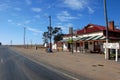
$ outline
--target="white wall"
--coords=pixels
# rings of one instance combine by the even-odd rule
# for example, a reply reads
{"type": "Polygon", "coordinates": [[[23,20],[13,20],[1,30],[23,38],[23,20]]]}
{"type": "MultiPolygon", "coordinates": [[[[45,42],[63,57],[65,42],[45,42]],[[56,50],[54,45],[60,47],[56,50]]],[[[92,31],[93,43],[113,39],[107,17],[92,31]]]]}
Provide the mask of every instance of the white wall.
{"type": "Polygon", "coordinates": [[[63,43],[63,51],[67,51],[67,44],[65,43],[63,43]]]}
{"type": "Polygon", "coordinates": [[[93,51],[94,47],[94,42],[89,42],[88,45],[89,50],[92,51],[93,51]],[[91,43],[91,44],[90,45],[90,43],[91,43]]]}
{"type": "Polygon", "coordinates": [[[96,32],[87,34],[80,35],[77,37],[83,37],[94,36],[99,35],[103,35],[103,32],[101,30],[100,32],[96,32]]]}
{"type": "Polygon", "coordinates": [[[57,49],[57,45],[56,44],[52,44],[52,49],[56,49],[55,50],[57,49]]]}

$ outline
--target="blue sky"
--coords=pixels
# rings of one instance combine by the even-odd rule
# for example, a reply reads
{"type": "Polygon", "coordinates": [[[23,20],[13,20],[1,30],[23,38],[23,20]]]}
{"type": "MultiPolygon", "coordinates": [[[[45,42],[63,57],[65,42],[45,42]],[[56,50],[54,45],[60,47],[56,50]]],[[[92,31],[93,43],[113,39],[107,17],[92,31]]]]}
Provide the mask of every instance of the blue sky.
{"type": "MultiPolygon", "coordinates": [[[[4,44],[10,44],[11,39],[14,45],[15,44],[23,44],[23,31],[25,26],[26,28],[26,43],[30,44],[31,40],[33,43],[34,44],[42,44],[43,42],[42,37],[42,33],[46,31],[47,31],[47,26],[49,26],[49,21],[48,16],[52,16],[52,27],[54,27],[58,26],[62,28],[63,32],[64,33],[68,33],[68,28],[72,26],[75,29],[81,29],[85,26],[90,23],[102,25],[104,26],[105,24],[104,15],[103,0],[0,0],[0,42],[2,42],[4,44]]],[[[120,5],[120,0],[105,0],[107,1],[108,17],[109,21],[112,20],[114,20],[116,25],[120,25],[120,11],[119,9],[120,5]]]]}

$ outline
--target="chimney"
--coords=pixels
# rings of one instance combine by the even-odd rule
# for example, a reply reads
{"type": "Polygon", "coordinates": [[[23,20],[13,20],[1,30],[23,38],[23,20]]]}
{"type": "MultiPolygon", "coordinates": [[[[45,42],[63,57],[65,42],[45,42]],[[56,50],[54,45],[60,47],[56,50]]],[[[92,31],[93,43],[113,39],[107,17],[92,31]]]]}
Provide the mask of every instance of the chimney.
{"type": "Polygon", "coordinates": [[[69,27],[69,34],[72,34],[73,32],[73,27],[69,27]]]}
{"type": "Polygon", "coordinates": [[[109,24],[108,30],[109,29],[110,30],[114,30],[114,21],[110,21],[109,24]]]}

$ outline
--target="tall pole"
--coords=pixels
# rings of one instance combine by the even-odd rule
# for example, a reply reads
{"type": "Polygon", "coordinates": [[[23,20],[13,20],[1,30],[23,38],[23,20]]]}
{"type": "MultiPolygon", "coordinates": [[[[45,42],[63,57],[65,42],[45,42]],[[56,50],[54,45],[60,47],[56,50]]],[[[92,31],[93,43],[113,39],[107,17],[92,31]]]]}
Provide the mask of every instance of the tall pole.
{"type": "Polygon", "coordinates": [[[32,38],[31,40],[31,49],[32,47],[32,38]]]}
{"type": "Polygon", "coordinates": [[[24,27],[24,47],[25,49],[26,41],[26,27],[24,27]]]}
{"type": "Polygon", "coordinates": [[[72,55],[73,53],[73,26],[72,28],[72,55]]]}
{"type": "MultiPolygon", "coordinates": [[[[105,17],[106,29],[106,46],[107,44],[109,39],[108,34],[108,22],[107,11],[106,4],[106,0],[104,0],[104,13],[105,17]]],[[[106,48],[105,57],[105,59],[109,59],[110,58],[110,54],[109,53],[108,48],[106,48]]]]}
{"type": "Polygon", "coordinates": [[[51,40],[52,36],[52,31],[51,20],[51,16],[49,16],[49,21],[50,25],[49,23],[49,29],[50,41],[50,52],[52,52],[52,44],[51,40]]]}
{"type": "Polygon", "coordinates": [[[10,42],[12,48],[12,39],[10,42]]]}

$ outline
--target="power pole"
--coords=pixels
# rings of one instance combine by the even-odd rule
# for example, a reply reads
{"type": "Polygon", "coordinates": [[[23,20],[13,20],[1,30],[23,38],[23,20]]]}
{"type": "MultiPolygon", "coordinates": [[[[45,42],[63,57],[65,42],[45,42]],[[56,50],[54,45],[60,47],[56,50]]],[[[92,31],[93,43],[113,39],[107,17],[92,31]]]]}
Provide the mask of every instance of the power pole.
{"type": "Polygon", "coordinates": [[[10,42],[12,48],[12,39],[10,42]]]}
{"type": "MultiPolygon", "coordinates": [[[[108,20],[107,11],[106,4],[106,0],[104,0],[104,13],[105,17],[106,29],[106,46],[107,44],[109,39],[108,34],[108,20]]],[[[109,50],[110,49],[106,48],[105,57],[105,59],[110,59],[110,55],[109,50]]]]}
{"type": "Polygon", "coordinates": [[[51,20],[51,16],[49,16],[49,24],[50,22],[48,29],[50,40],[50,52],[52,52],[52,40],[51,42],[52,36],[52,31],[51,20]]]}
{"type": "Polygon", "coordinates": [[[72,29],[72,55],[74,51],[73,50],[73,43],[74,45],[73,40],[73,26],[72,29]]]}
{"type": "Polygon", "coordinates": [[[31,49],[32,47],[32,38],[31,40],[31,49]]]}
{"type": "Polygon", "coordinates": [[[24,49],[26,45],[26,27],[24,27],[24,49]]]}

